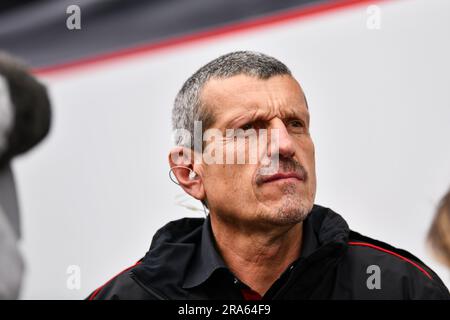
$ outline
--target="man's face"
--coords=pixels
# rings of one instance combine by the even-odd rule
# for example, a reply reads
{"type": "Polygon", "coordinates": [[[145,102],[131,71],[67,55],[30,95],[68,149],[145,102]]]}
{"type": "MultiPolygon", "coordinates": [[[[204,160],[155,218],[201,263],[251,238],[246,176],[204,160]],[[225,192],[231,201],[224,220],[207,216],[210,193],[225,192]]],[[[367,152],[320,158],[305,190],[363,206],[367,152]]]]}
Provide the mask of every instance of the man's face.
{"type": "MultiPolygon", "coordinates": [[[[243,75],[240,75],[225,79],[211,79],[204,86],[201,97],[203,104],[213,113],[215,121],[211,127],[216,128],[225,133],[227,129],[241,129],[258,132],[262,129],[266,129],[268,134],[267,143],[258,137],[258,147],[265,149],[267,155],[272,156],[277,153],[279,157],[279,165],[275,172],[262,174],[261,168],[268,167],[260,161],[250,163],[248,153],[244,164],[229,163],[219,164],[207,164],[203,162],[197,169],[201,174],[203,184],[210,211],[225,221],[241,224],[250,224],[254,226],[290,225],[302,221],[310,211],[314,202],[316,186],[314,147],[309,131],[309,114],[303,92],[297,81],[289,75],[275,76],[268,79],[264,79],[243,75]],[[270,142],[271,132],[278,132],[278,146],[270,142]]],[[[252,145],[245,137],[245,153],[251,152],[252,145]]],[[[224,148],[235,140],[224,138],[221,143],[224,148]]],[[[239,153],[238,147],[233,147],[234,152],[239,153]]]]}

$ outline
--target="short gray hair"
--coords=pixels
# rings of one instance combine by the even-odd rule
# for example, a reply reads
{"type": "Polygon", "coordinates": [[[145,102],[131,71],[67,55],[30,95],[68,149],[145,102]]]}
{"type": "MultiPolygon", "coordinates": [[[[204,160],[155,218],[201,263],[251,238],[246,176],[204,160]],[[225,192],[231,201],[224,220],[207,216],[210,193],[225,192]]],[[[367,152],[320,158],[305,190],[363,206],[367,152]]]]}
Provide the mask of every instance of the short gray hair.
{"type": "Polygon", "coordinates": [[[203,105],[200,99],[202,89],[208,80],[214,78],[228,78],[242,74],[259,78],[260,79],[267,79],[273,76],[280,75],[292,75],[287,66],[278,60],[262,53],[249,51],[236,51],[221,56],[208,63],[202,67],[189,78],[185,82],[175,98],[174,106],[172,112],[172,127],[174,131],[182,129],[187,130],[190,134],[191,140],[185,136],[176,134],[174,143],[177,145],[194,149],[193,136],[194,138],[194,121],[202,121],[202,129],[205,130],[214,122],[214,114],[203,105]]]}

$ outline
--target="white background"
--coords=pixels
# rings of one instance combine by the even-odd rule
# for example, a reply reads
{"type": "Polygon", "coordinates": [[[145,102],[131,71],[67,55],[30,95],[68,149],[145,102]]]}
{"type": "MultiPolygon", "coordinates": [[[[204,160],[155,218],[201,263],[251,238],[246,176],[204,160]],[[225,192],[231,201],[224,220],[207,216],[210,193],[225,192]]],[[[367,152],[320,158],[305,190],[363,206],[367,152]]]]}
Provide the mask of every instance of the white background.
{"type": "Polygon", "coordinates": [[[175,197],[183,191],[169,180],[167,157],[171,142],[170,116],[173,99],[184,80],[205,63],[227,52],[246,49],[260,51],[278,58],[289,66],[306,92],[312,118],[312,133],[316,148],[318,187],[316,203],[330,207],[342,215],[354,230],[412,252],[435,270],[449,286],[449,271],[435,262],[425,246],[425,237],[438,202],[450,185],[450,44],[450,0],[401,0],[381,5],[381,30],[369,30],[366,26],[368,15],[364,6],[202,41],[43,78],[49,86],[54,109],[54,121],[50,136],[34,151],[17,160],[14,165],[21,205],[23,233],[22,249],[27,263],[27,272],[22,293],[24,299],[81,299],[118,272],[141,258],[147,250],[154,232],[168,221],[187,216],[203,217],[203,212],[191,211],[176,204],[175,197]],[[81,271],[81,289],[72,291],[67,286],[67,267],[77,264],[81,271]]]}

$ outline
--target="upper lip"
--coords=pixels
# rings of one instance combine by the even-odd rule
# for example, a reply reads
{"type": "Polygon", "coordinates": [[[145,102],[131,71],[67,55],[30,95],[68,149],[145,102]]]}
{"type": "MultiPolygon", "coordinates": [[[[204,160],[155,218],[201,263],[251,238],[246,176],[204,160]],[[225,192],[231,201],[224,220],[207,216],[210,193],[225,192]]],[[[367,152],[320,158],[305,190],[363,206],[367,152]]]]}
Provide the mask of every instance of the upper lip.
{"type": "Polygon", "coordinates": [[[262,179],[262,183],[270,182],[275,180],[291,178],[295,178],[303,181],[304,179],[303,175],[299,174],[301,173],[293,172],[287,172],[283,173],[278,173],[268,176],[263,177],[262,179]]]}

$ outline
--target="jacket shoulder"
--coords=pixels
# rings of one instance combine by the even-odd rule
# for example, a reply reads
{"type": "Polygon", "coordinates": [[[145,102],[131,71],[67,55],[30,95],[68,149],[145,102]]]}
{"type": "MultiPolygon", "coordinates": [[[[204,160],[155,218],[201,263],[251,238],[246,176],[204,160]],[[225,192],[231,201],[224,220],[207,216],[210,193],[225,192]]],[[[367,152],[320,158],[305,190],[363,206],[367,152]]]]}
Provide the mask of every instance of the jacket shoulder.
{"type": "Polygon", "coordinates": [[[132,300],[151,299],[155,299],[152,295],[144,290],[132,277],[132,272],[135,268],[141,264],[142,260],[141,260],[136,263],[120,272],[104,284],[92,292],[85,300],[132,300]]]}
{"type": "Polygon", "coordinates": [[[399,249],[381,241],[376,240],[353,231],[349,233],[348,249],[342,267],[346,270],[344,274],[349,274],[351,278],[347,290],[354,295],[354,298],[365,298],[370,299],[374,298],[385,299],[449,299],[450,297],[448,290],[436,273],[432,270],[417,257],[405,250],[399,249]]]}

